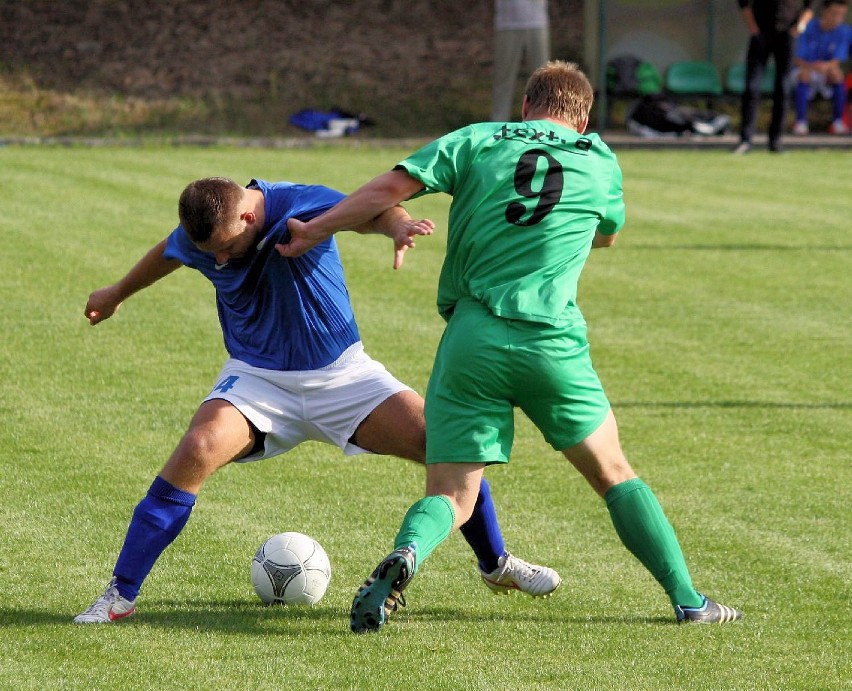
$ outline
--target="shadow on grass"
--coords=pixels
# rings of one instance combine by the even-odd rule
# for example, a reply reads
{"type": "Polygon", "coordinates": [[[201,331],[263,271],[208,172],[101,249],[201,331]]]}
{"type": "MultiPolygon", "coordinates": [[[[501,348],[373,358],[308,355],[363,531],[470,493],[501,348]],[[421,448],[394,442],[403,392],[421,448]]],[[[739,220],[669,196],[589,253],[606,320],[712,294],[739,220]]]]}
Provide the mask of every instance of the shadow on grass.
{"type": "Polygon", "coordinates": [[[680,408],[689,409],[712,408],[755,408],[776,409],[829,410],[847,410],[852,409],[852,402],[841,402],[805,403],[788,402],[720,400],[722,401],[613,401],[611,406],[615,409],[622,408],[680,408]]]}
{"type": "MultiPolygon", "coordinates": [[[[206,630],[253,635],[270,635],[319,634],[350,635],[348,609],[321,606],[309,607],[259,606],[242,600],[226,601],[184,601],[148,600],[139,610],[137,615],[117,624],[121,627],[142,626],[173,629],[206,630]]],[[[425,623],[510,624],[541,626],[547,624],[558,625],[676,625],[673,617],[631,615],[572,616],[567,617],[556,611],[550,612],[535,607],[523,612],[501,612],[488,613],[466,612],[459,608],[422,606],[401,611],[391,617],[390,623],[420,622],[425,623]]],[[[15,609],[0,608],[0,628],[71,625],[75,612],[58,612],[49,610],[15,609]]],[[[84,628],[110,628],[107,626],[88,626],[84,628]]]]}
{"type": "MultiPolygon", "coordinates": [[[[243,600],[222,601],[186,600],[181,601],[147,599],[139,607],[136,615],[117,624],[121,627],[142,626],[161,628],[181,628],[195,630],[216,630],[222,632],[270,635],[280,629],[280,633],[292,634],[294,629],[306,631],[306,623],[310,623],[310,630],[328,632],[323,623],[336,624],[348,619],[348,613],[337,608],[320,606],[304,607],[267,606],[243,600]]],[[[0,608],[0,628],[71,624],[76,612],[57,612],[53,610],[9,609],[0,608]]],[[[84,628],[110,628],[95,625],[84,628]]]]}
{"type": "Polygon", "coordinates": [[[682,244],[681,245],[633,243],[625,244],[626,248],[638,250],[651,250],[656,251],[667,250],[716,251],[792,251],[843,252],[852,250],[852,245],[780,245],[761,243],[715,244],[682,244]]]}
{"type": "Polygon", "coordinates": [[[557,611],[543,611],[539,606],[526,612],[512,612],[474,613],[452,608],[423,606],[415,609],[405,610],[394,615],[392,622],[396,619],[403,623],[407,621],[427,622],[431,623],[444,622],[451,625],[460,621],[465,623],[494,624],[530,623],[536,626],[548,624],[556,626],[568,624],[573,625],[665,625],[677,625],[674,615],[670,617],[633,615],[609,615],[567,616],[557,611]]]}

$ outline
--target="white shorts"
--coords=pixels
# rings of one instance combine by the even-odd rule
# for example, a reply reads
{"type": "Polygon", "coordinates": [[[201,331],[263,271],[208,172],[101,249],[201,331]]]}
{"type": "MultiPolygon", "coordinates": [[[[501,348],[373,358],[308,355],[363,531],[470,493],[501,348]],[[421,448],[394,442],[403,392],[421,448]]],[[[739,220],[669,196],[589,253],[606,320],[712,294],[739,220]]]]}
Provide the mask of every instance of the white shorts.
{"type": "Polygon", "coordinates": [[[395,393],[412,390],[394,378],[384,367],[364,352],[362,343],[358,342],[349,347],[334,363],[320,369],[304,371],[278,371],[254,367],[236,359],[230,359],[225,363],[211,392],[204,400],[221,399],[230,402],[261,432],[265,433],[264,448],[239,460],[245,462],[271,457],[287,452],[308,439],[333,444],[349,455],[368,452],[349,442],[358,426],[377,406],[395,393]]]}

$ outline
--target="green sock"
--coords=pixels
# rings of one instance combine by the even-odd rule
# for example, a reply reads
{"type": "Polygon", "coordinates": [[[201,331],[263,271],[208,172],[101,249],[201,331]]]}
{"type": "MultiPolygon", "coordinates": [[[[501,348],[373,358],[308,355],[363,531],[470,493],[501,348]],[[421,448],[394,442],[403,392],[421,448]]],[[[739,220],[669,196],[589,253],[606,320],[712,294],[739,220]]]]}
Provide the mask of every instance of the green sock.
{"type": "Polygon", "coordinates": [[[694,607],[700,606],[703,600],[693,586],[680,545],[673,529],[651,489],[638,477],[615,485],[606,492],[605,500],[617,533],[625,546],[646,567],[665,590],[673,604],[694,607]]]}
{"type": "Polygon", "coordinates": [[[407,546],[413,543],[417,545],[416,556],[417,568],[424,561],[439,544],[449,536],[455,519],[455,512],[448,498],[443,495],[426,496],[412,505],[406,514],[395,541],[395,549],[407,546]]]}

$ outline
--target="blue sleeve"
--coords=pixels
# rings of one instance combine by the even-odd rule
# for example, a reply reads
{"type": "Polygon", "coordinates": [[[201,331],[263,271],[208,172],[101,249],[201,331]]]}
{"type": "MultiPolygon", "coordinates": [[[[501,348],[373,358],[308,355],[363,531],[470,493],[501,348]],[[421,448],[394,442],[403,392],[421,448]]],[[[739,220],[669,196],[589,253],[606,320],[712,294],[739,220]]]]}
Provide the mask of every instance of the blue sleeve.
{"type": "Polygon", "coordinates": [[[183,228],[180,224],[168,237],[164,254],[164,258],[179,261],[185,265],[191,267],[195,265],[194,259],[200,253],[183,228]]]}
{"type": "Polygon", "coordinates": [[[812,26],[819,20],[814,19],[807,25],[805,31],[797,37],[795,51],[796,58],[809,62],[813,60],[810,54],[812,52],[810,49],[810,41],[812,33],[812,26]]]}
{"type": "Polygon", "coordinates": [[[273,226],[292,217],[305,221],[309,220],[330,208],[343,199],[345,195],[327,187],[319,185],[307,185],[283,182],[281,183],[265,184],[261,187],[266,199],[267,218],[265,219],[267,226],[273,226]]]}
{"type": "Polygon", "coordinates": [[[323,186],[304,186],[296,199],[290,215],[300,220],[307,221],[319,215],[334,206],[345,198],[344,194],[323,186]]]}
{"type": "Polygon", "coordinates": [[[834,58],[844,63],[849,57],[850,47],[850,39],[852,36],[852,28],[848,25],[842,25],[838,31],[838,38],[834,58]]]}

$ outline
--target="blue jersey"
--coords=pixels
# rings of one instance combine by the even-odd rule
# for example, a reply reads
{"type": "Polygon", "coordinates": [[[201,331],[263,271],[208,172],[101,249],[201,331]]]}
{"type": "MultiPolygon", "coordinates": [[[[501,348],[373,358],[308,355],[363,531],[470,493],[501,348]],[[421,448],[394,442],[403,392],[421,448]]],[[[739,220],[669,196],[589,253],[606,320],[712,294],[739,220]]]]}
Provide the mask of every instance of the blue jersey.
{"type": "Polygon", "coordinates": [[[810,20],[805,30],[797,39],[796,56],[807,62],[838,60],[842,62],[848,58],[849,52],[850,33],[847,25],[842,25],[831,31],[823,31],[818,18],[810,20]]]}
{"type": "Polygon", "coordinates": [[[274,248],[274,244],[289,240],[287,220],[292,217],[307,221],[338,203],[344,195],[325,187],[282,182],[272,183],[253,179],[248,187],[262,191],[265,202],[265,224],[253,249],[243,257],[229,260],[222,266],[217,265],[213,254],[198,249],[180,224],[168,238],[164,256],[198,270],[212,282],[216,290],[217,309],[226,348],[231,357],[260,368],[290,371],[317,369],[333,362],[350,346],[360,340],[336,244],[332,237],[298,258],[283,258],[274,248]]]}

